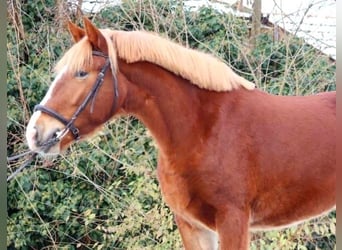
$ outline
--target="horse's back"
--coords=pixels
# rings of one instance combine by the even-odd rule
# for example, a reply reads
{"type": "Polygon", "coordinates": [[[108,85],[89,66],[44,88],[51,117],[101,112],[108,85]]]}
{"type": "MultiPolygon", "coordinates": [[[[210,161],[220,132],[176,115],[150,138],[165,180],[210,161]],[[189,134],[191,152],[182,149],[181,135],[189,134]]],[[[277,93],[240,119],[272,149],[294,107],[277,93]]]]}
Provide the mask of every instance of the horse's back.
{"type": "Polygon", "coordinates": [[[327,106],[332,112],[336,117],[336,91],[331,91],[329,92],[322,92],[317,94],[324,102],[327,106]]]}

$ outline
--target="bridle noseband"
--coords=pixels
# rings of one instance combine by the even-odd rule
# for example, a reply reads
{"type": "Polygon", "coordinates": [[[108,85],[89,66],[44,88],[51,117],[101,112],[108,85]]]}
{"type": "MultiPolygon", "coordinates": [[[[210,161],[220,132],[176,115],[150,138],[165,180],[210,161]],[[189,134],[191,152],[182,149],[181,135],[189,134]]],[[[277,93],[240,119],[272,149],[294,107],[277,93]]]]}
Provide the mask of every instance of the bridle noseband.
{"type": "MultiPolygon", "coordinates": [[[[79,130],[74,124],[75,121],[80,114],[85,108],[90,101],[92,101],[90,111],[92,114],[95,99],[99,89],[103,83],[104,77],[106,72],[110,66],[110,61],[109,57],[101,52],[97,51],[93,51],[92,53],[94,56],[98,56],[106,58],[105,64],[101,69],[91,90],[85,98],[83,102],[77,109],[69,120],[64,117],[52,109],[39,104],[34,107],[34,111],[41,111],[49,115],[58,120],[65,125],[65,127],[60,135],[65,135],[69,130],[73,135],[75,140],[79,140],[80,138],[79,130]]],[[[112,114],[116,110],[117,106],[118,98],[118,89],[117,78],[112,71],[113,84],[114,96],[114,100],[112,110],[112,114]]],[[[59,141],[62,136],[57,136],[54,138],[50,138],[50,141],[56,142],[59,141]]]]}

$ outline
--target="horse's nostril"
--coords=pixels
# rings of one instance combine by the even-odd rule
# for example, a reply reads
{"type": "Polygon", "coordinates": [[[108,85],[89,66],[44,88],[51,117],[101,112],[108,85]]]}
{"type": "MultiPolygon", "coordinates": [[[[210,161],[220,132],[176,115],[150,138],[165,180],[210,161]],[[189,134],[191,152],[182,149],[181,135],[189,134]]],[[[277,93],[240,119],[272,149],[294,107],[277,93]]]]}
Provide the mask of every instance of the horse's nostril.
{"type": "Polygon", "coordinates": [[[52,134],[51,138],[55,138],[58,137],[59,134],[61,130],[60,129],[56,129],[52,134]]]}

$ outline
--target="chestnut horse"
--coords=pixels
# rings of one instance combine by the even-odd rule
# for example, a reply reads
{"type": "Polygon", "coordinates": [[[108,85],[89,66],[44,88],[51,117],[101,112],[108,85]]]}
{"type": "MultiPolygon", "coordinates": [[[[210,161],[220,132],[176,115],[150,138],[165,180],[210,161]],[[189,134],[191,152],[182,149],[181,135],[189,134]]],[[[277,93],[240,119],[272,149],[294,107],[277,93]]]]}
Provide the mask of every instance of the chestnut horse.
{"type": "Polygon", "coordinates": [[[215,249],[244,250],[249,248],[249,231],[270,229],[288,226],[326,213],[335,208],[336,156],[336,92],[329,92],[308,96],[277,96],[255,89],[254,84],[239,76],[224,63],[212,56],[186,48],[151,33],[138,31],[128,32],[96,28],[88,19],[84,19],[85,29],[69,23],[69,28],[75,43],[56,65],[57,75],[41,103],[37,105],[27,127],[26,136],[30,149],[43,154],[58,154],[76,140],[86,138],[98,130],[103,124],[114,116],[131,114],[140,119],[151,132],[159,150],[157,171],[163,197],[173,212],[180,232],[185,249],[215,249]],[[45,147],[48,140],[55,140],[55,144],[45,147]]]}

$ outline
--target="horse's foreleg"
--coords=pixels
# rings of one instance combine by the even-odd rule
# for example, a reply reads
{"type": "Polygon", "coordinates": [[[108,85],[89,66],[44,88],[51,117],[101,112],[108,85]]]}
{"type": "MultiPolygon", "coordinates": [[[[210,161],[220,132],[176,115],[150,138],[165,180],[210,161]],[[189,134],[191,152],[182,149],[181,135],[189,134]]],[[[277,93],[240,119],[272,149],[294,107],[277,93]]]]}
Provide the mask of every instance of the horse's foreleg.
{"type": "Polygon", "coordinates": [[[209,229],[202,227],[198,225],[191,224],[184,220],[180,217],[179,216],[175,216],[176,222],[181,235],[182,241],[185,249],[188,250],[217,250],[218,248],[218,244],[217,237],[216,233],[212,231],[209,229]]]}
{"type": "Polygon", "coordinates": [[[218,213],[216,220],[216,224],[217,230],[219,237],[220,246],[220,250],[249,250],[249,231],[248,227],[249,223],[249,216],[247,212],[234,208],[230,208],[222,213],[218,213]]]}

